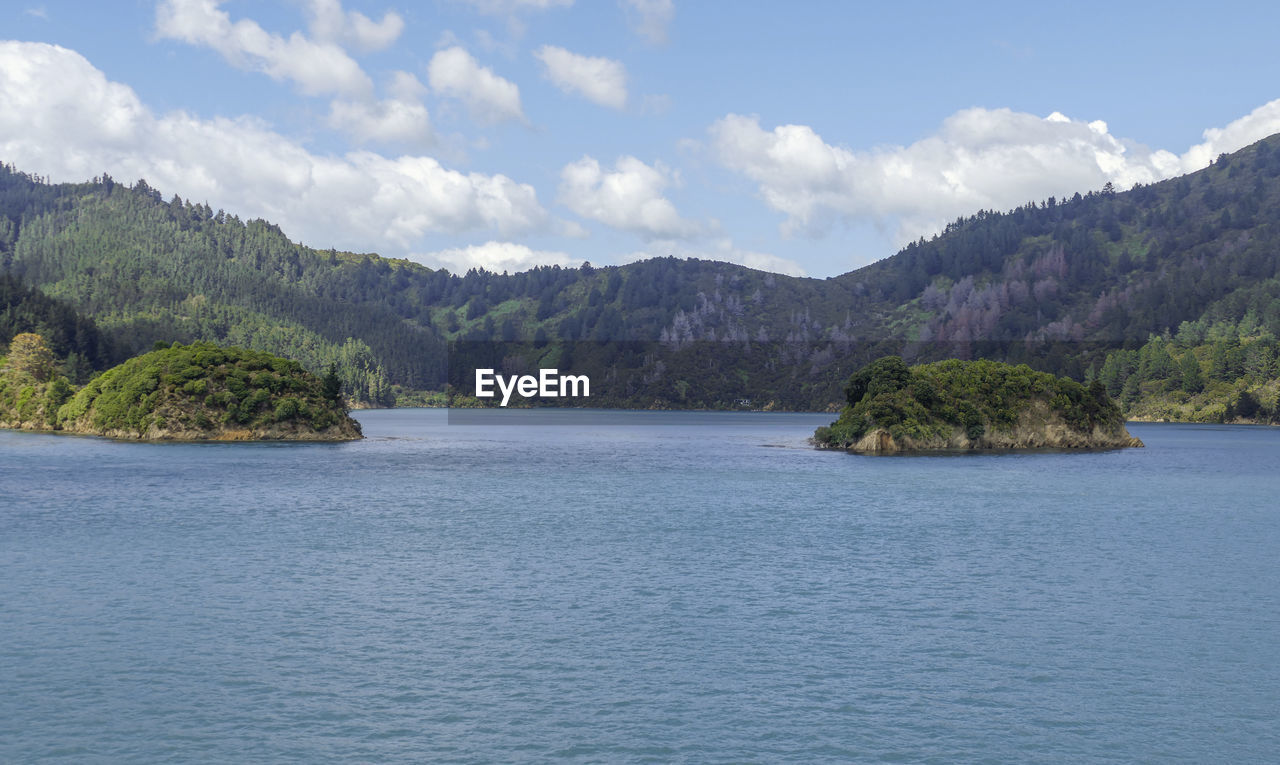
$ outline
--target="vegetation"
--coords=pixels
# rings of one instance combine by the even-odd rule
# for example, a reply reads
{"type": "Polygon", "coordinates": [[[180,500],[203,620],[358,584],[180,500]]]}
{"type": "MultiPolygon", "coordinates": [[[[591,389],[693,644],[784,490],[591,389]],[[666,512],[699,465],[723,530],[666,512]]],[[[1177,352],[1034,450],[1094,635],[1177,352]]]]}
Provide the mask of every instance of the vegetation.
{"type": "MultiPolygon", "coordinates": [[[[854,374],[845,386],[847,405],[833,426],[819,428],[814,439],[820,446],[851,449],[869,433],[881,430],[898,443],[933,448],[951,446],[980,447],[1012,442],[998,437],[1029,425],[1028,416],[1035,420],[1034,426],[1060,425],[1080,437],[1069,446],[1093,437],[1096,432],[1117,433],[1123,429],[1123,415],[1098,381],[1086,387],[1077,382],[1033,370],[1024,365],[1014,366],[992,361],[967,362],[951,360],[909,367],[899,356],[889,356],[877,360],[854,374]]],[[[1024,435],[1011,440],[1027,440],[1024,435]]]]}
{"type": "Polygon", "coordinates": [[[54,369],[52,353],[40,335],[23,333],[15,336],[10,344],[8,355],[0,358],[0,427],[54,428],[58,423],[58,411],[75,390],[66,379],[54,369]]]}
{"type": "Polygon", "coordinates": [[[44,334],[65,375],[76,382],[156,343],[208,341],[294,357],[315,374],[333,367],[351,400],[376,405],[429,400],[414,391],[445,390],[449,342],[560,345],[597,374],[628,373],[615,405],[725,408],[745,399],[786,408],[821,409],[840,401],[837,381],[878,357],[896,353],[914,361],[984,358],[1012,362],[1080,380],[1101,375],[1109,354],[1140,352],[1152,336],[1168,339],[1170,356],[1196,385],[1185,351],[1194,349],[1205,387],[1180,403],[1164,377],[1137,376],[1127,397],[1123,385],[1114,393],[1135,413],[1134,402],[1151,399],[1172,416],[1211,417],[1224,396],[1269,395],[1274,377],[1215,377],[1212,370],[1216,326],[1241,326],[1240,348],[1280,332],[1280,135],[1221,157],[1199,173],[1123,191],[1110,188],[1025,204],[1007,212],[979,211],[871,266],[825,281],[770,274],[726,263],[658,258],[618,267],[540,268],[517,274],[434,270],[406,261],[303,247],[263,220],[248,220],[178,197],[165,201],[142,180],[128,187],[104,176],[87,183],[52,185],[0,165],[0,291],[0,340],[25,331],[44,334]],[[586,350],[592,343],[649,343],[639,363],[617,349],[586,350]],[[1187,345],[1180,338],[1184,324],[1203,328],[1205,339],[1187,345]]]}
{"type": "Polygon", "coordinates": [[[23,359],[39,358],[39,336],[16,337],[0,377],[0,421],[7,427],[21,427],[116,436],[194,440],[229,437],[299,439],[359,438],[359,428],[347,415],[338,386],[307,373],[299,364],[262,352],[220,347],[210,343],[178,344],[136,357],[94,378],[77,392],[63,377],[53,374],[42,380],[23,359]]]}
{"type": "Polygon", "coordinates": [[[1099,370],[1089,367],[1085,377],[1099,380],[1132,419],[1203,422],[1280,423],[1280,342],[1268,331],[1260,327],[1255,315],[1249,312],[1241,323],[1221,322],[1207,326],[1202,322],[1184,322],[1175,335],[1153,335],[1141,348],[1108,352],[1099,370]]]}
{"type": "Polygon", "coordinates": [[[46,296],[36,289],[25,287],[12,275],[0,273],[0,347],[10,344],[16,336],[26,333],[37,334],[47,341],[50,353],[62,361],[59,373],[75,381],[83,382],[96,370],[104,369],[121,360],[110,338],[101,332],[94,321],[81,315],[69,304],[46,296]]]}

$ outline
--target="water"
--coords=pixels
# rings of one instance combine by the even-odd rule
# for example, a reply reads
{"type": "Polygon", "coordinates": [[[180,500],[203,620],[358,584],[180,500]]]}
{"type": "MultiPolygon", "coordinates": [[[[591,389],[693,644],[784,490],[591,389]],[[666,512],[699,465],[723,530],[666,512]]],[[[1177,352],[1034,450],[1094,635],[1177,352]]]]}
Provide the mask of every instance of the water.
{"type": "Polygon", "coordinates": [[[448,425],[441,411],[361,412],[368,440],[346,445],[150,445],[0,431],[0,761],[869,762],[1261,762],[1280,753],[1280,476],[1280,429],[1135,424],[1148,449],[1103,453],[877,459],[809,450],[803,439],[829,415],[625,413],[592,427],[589,413],[494,413],[513,425],[448,425]]]}

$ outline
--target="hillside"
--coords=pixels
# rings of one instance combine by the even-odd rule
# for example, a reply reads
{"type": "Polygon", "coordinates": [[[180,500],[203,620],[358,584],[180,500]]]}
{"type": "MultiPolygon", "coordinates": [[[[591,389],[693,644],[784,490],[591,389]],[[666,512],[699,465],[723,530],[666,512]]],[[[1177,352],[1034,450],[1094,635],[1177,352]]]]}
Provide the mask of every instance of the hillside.
{"type": "MultiPolygon", "coordinates": [[[[1031,203],[1007,212],[980,211],[876,264],[830,279],[795,278],[718,262],[658,258],[618,267],[540,268],[518,274],[454,273],[372,255],[319,251],[291,242],[278,228],[179,199],[164,200],[142,180],[128,187],[103,176],[89,183],[48,185],[11,168],[0,169],[0,269],[75,309],[129,354],[161,342],[206,340],[287,355],[316,373],[334,363],[353,399],[386,404],[406,389],[443,389],[450,342],[594,343],[623,340],[648,343],[649,369],[637,370],[636,380],[662,381],[657,389],[627,390],[620,405],[727,406],[744,398],[788,408],[822,408],[840,400],[837,381],[873,359],[894,352],[910,359],[983,358],[1030,363],[1034,368],[1083,379],[1117,350],[1137,350],[1154,336],[1178,335],[1184,322],[1207,327],[1245,327],[1265,339],[1280,334],[1280,138],[1272,136],[1185,177],[1123,191],[1108,189],[1031,203]]],[[[609,374],[604,351],[596,368],[609,374]]],[[[1274,365],[1262,377],[1280,377],[1274,365]]]]}
{"type": "Polygon", "coordinates": [[[166,202],[142,180],[128,187],[104,176],[88,183],[50,185],[8,167],[0,168],[0,268],[95,320],[127,353],[138,353],[159,342],[204,340],[259,349],[296,358],[314,372],[335,363],[350,396],[360,401],[387,402],[394,386],[438,389],[445,382],[446,341],[529,340],[709,339],[804,340],[818,337],[820,327],[850,325],[859,305],[858,291],[826,281],[774,275],[728,264],[660,258],[620,267],[570,269],[546,267],[512,275],[472,271],[462,275],[369,255],[314,250],[291,242],[278,228],[260,220],[249,221],[174,197],[166,202]]]}
{"type": "Polygon", "coordinates": [[[1143,446],[1125,430],[1121,409],[1107,396],[1101,382],[1086,387],[1072,380],[1034,371],[1024,365],[1014,366],[992,361],[946,361],[908,367],[899,356],[882,357],[853,375],[845,386],[847,404],[835,424],[817,429],[813,440],[820,447],[875,454],[923,452],[1053,448],[1086,449],[1143,446]]]}
{"type": "Polygon", "coordinates": [[[1260,326],[1275,334],[1280,328],[1280,137],[1273,137],[1221,158],[1207,169],[1182,177],[1124,192],[1108,189],[1064,200],[1051,199],[1002,214],[983,213],[958,221],[933,240],[912,244],[893,257],[840,279],[856,279],[895,307],[895,319],[907,323],[909,336],[927,342],[958,345],[987,342],[1059,341],[1107,345],[1144,343],[1150,334],[1177,330],[1182,321],[1237,322],[1252,310],[1260,326]]]}
{"type": "Polygon", "coordinates": [[[35,333],[44,338],[55,356],[63,361],[62,374],[76,382],[84,382],[96,370],[104,369],[123,359],[112,338],[100,330],[92,319],[83,316],[67,303],[48,297],[35,288],[25,286],[11,275],[0,273],[0,347],[7,347],[15,336],[24,333],[35,333]]]}

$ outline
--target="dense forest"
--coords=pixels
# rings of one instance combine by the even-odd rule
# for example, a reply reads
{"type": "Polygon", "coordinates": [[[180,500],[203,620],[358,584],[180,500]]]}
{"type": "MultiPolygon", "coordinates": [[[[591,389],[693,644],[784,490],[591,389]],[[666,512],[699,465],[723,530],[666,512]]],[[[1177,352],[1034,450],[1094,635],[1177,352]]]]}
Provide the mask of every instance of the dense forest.
{"type": "MultiPolygon", "coordinates": [[[[873,358],[896,352],[911,360],[979,357],[1021,362],[1081,380],[1100,373],[1110,354],[1137,352],[1157,336],[1190,348],[1183,326],[1204,327],[1204,343],[1234,326],[1238,343],[1272,342],[1280,330],[1280,137],[1273,137],[1219,159],[1196,174],[1122,191],[1108,187],[1064,199],[1037,200],[1006,212],[982,211],[871,266],[830,279],[792,278],[720,262],[658,258],[617,267],[543,268],[512,274],[472,270],[462,275],[372,255],[313,249],[290,241],[278,227],[175,197],[167,201],[143,180],[125,186],[104,175],[82,184],[50,184],[10,167],[0,167],[0,285],[10,306],[29,305],[0,316],[3,333],[40,330],[81,379],[90,370],[161,343],[204,340],[282,354],[319,373],[334,364],[352,398],[387,405],[410,390],[442,389],[449,380],[449,345],[494,342],[530,345],[522,360],[545,355],[544,346],[574,344],[576,358],[596,357],[594,369],[607,375],[617,350],[588,351],[590,343],[629,341],[649,344],[623,389],[614,389],[619,405],[734,406],[746,400],[791,408],[821,408],[839,401],[839,381],[873,358]]],[[[1135,384],[1143,396],[1162,386],[1135,384]]]]}
{"type": "Polygon", "coordinates": [[[12,338],[23,333],[35,333],[43,337],[63,365],[62,373],[74,382],[84,382],[96,370],[104,369],[121,359],[111,337],[100,331],[94,321],[83,316],[69,304],[50,298],[34,288],[25,286],[12,275],[0,273],[0,347],[7,347],[12,338]]]}

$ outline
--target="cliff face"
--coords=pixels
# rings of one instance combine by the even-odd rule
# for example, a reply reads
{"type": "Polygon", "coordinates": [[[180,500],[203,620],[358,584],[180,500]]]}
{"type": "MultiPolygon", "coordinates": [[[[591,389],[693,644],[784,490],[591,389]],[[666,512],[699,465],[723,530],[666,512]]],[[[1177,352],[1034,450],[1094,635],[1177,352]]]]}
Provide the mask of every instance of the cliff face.
{"type": "Polygon", "coordinates": [[[986,361],[972,362],[948,361],[908,368],[900,358],[886,356],[852,376],[845,390],[849,402],[836,422],[815,432],[815,446],[868,454],[894,454],[945,451],[1053,449],[1110,449],[1142,446],[1141,441],[1129,435],[1118,407],[1098,384],[1087,388],[1073,381],[1034,371],[1025,366],[1014,366],[986,361]]]}

